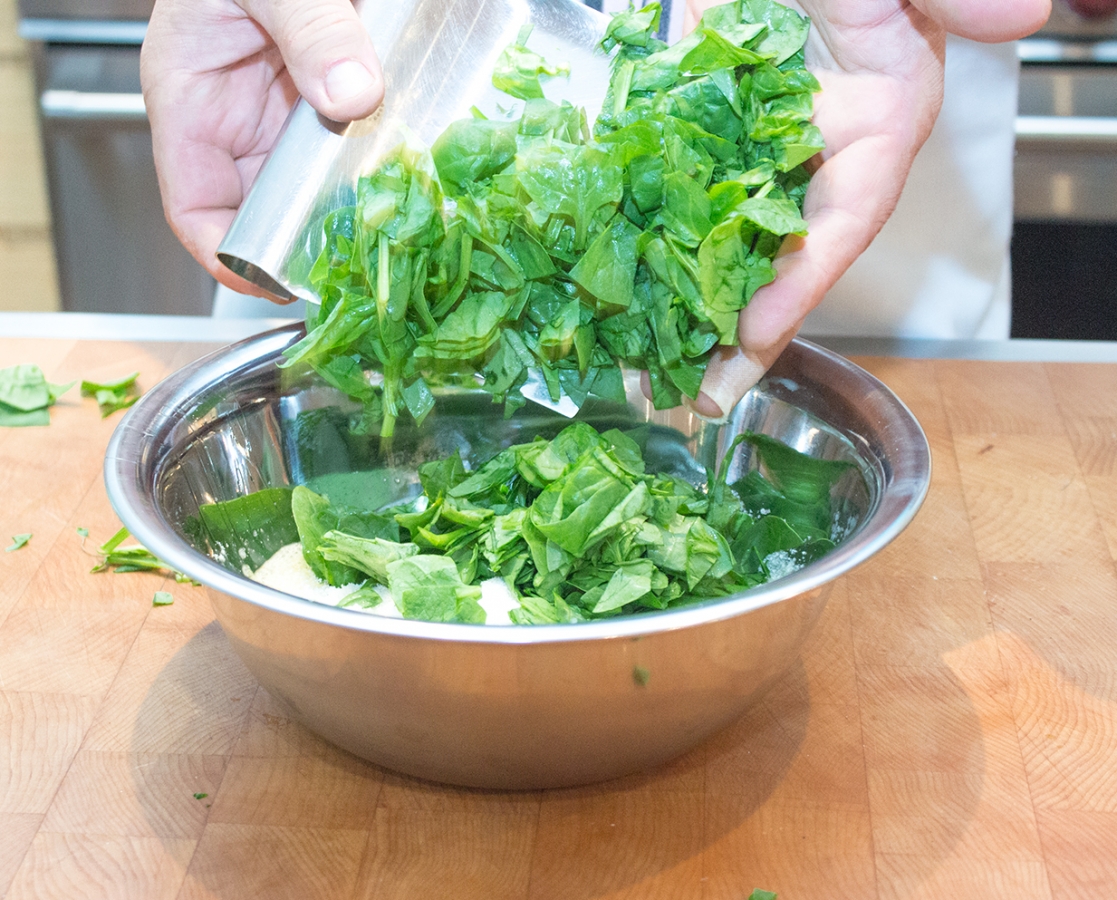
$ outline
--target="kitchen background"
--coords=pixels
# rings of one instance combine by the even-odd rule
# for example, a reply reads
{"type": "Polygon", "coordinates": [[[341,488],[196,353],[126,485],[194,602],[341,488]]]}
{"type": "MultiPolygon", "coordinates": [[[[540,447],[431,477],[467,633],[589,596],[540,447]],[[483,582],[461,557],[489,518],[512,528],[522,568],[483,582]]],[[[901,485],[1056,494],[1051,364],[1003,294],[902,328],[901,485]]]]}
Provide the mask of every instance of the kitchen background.
{"type": "MultiPolygon", "coordinates": [[[[138,36],[152,0],[21,0],[0,0],[0,286],[0,310],[78,310],[209,314],[215,284],[178,245],[162,217],[138,86],[138,36]]],[[[1019,44],[1022,63],[1016,171],[1016,223],[1013,251],[1013,337],[1117,340],[1117,16],[1112,15],[1117,0],[1056,0],[1051,22],[1037,35],[1019,44]]],[[[627,0],[589,0],[610,11],[627,0]]]]}
{"type": "Polygon", "coordinates": [[[28,310],[49,311],[61,308],[50,224],[50,214],[36,108],[36,95],[29,48],[17,35],[17,0],[0,0],[0,286],[0,310],[28,310]]]}

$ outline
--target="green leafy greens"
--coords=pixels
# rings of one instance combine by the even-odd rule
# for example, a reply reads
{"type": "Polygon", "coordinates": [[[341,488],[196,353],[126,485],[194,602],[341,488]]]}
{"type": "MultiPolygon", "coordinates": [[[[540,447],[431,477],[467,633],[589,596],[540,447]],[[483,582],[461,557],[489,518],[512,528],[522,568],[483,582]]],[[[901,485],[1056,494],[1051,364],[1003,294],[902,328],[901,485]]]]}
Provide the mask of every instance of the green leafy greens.
{"type": "MultiPolygon", "coordinates": [[[[73,382],[63,385],[48,382],[39,366],[31,363],[0,369],[0,427],[45,426],[50,424],[49,408],[59,397],[73,386],[73,382]]],[[[111,383],[99,383],[82,380],[80,389],[82,396],[95,397],[103,417],[132,405],[140,397],[136,382],[138,372],[111,383]]]]}
{"type": "Polygon", "coordinates": [[[306,365],[365,406],[364,422],[387,438],[404,412],[421,422],[434,405],[431,382],[483,378],[485,389],[510,412],[525,402],[520,390],[531,375],[541,375],[552,400],[623,397],[620,367],[648,370],[655,407],[664,409],[696,395],[713,348],[737,343],[737,315],[758,288],[774,279],[772,260],[785,236],[807,232],[801,211],[809,176],[802,164],[824,147],[819,131],[810,122],[817,81],[803,66],[809,20],[771,0],[739,0],[708,10],[694,32],[670,47],[655,37],[660,11],[656,3],[616,16],[609,25],[602,49],[613,53],[612,74],[602,112],[590,130],[584,110],[544,99],[539,79],[563,73],[524,46],[525,34],[499,57],[493,83],[523,102],[515,117],[499,120],[476,117],[452,123],[429,149],[405,145],[358,182],[355,205],[332,211],[323,221],[324,246],[309,274],[322,302],[309,316],[307,336],[286,351],[285,366],[306,365]]]}
{"type": "MultiPolygon", "coordinates": [[[[130,537],[130,533],[126,527],[122,527],[116,534],[98,548],[96,555],[98,560],[97,564],[91,569],[92,573],[111,571],[117,574],[141,571],[161,572],[172,575],[178,583],[192,582],[189,577],[171,567],[142,546],[138,544],[125,545],[124,542],[130,537]]],[[[166,605],[156,601],[154,605],[166,605]]],[[[83,545],[86,535],[82,535],[83,545]]]]}
{"type": "Polygon", "coordinates": [[[7,552],[13,552],[23,548],[28,544],[33,536],[33,533],[24,533],[12,536],[12,544],[5,548],[7,552]]]}
{"type": "Polygon", "coordinates": [[[0,369],[0,427],[46,426],[50,423],[49,408],[74,384],[57,385],[47,381],[41,369],[35,364],[24,364],[0,369]]]}
{"type": "MultiPolygon", "coordinates": [[[[344,507],[303,485],[284,490],[306,562],[322,582],[360,588],[343,604],[372,610],[382,601],[377,586],[387,587],[404,617],[443,622],[484,623],[480,583],[494,577],[504,580],[521,606],[510,615],[516,624],[569,623],[664,609],[738,592],[799,569],[834,547],[832,488],[852,466],[845,462],[814,459],[761,434],[745,433],[729,448],[718,473],[708,473],[705,486],[647,470],[638,432],[598,431],[587,423],[573,423],[553,437],[509,446],[470,472],[458,454],[419,466],[420,496],[370,513],[344,507]],[[727,473],[739,443],[749,444],[756,465],[730,484],[727,473]]],[[[279,531],[274,503],[248,496],[201,508],[194,539],[207,535],[202,522],[218,524],[208,543],[232,559],[244,559],[221,524],[233,520],[235,511],[256,509],[264,519],[239,523],[237,535],[279,531]]],[[[377,472],[357,476],[375,480],[377,472]]]]}
{"type": "Polygon", "coordinates": [[[139,373],[135,372],[130,375],[113,382],[101,383],[83,380],[80,388],[82,396],[95,398],[103,419],[117,411],[130,407],[139,399],[140,393],[136,383],[139,373]]]}

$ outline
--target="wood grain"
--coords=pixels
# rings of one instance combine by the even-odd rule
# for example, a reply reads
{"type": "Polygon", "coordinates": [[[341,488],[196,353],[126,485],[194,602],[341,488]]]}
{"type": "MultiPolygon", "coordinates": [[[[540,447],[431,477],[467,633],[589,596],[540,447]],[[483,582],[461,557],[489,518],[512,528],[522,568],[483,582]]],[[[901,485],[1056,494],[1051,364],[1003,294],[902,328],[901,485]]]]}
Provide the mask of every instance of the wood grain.
{"type": "MultiPolygon", "coordinates": [[[[76,528],[88,528],[94,546],[118,527],[101,482],[101,458],[117,417],[102,421],[91,401],[69,394],[53,410],[50,428],[0,431],[0,538],[31,530],[29,546],[0,556],[0,894],[10,898],[266,898],[518,900],[744,900],[755,886],[777,891],[781,900],[986,898],[1096,900],[1117,894],[1117,366],[861,359],[912,407],[931,440],[935,464],[931,494],[917,519],[889,548],[840,582],[799,660],[773,690],[727,730],[662,769],[583,789],[494,794],[416,782],[355,759],[290,721],[232,653],[201,590],[150,575],[94,575],[76,528]],[[171,589],[175,604],[153,609],[152,593],[171,589]]],[[[208,349],[198,345],[0,340],[0,364],[36,361],[54,381],[141,373],[145,386],[208,349]]]]}

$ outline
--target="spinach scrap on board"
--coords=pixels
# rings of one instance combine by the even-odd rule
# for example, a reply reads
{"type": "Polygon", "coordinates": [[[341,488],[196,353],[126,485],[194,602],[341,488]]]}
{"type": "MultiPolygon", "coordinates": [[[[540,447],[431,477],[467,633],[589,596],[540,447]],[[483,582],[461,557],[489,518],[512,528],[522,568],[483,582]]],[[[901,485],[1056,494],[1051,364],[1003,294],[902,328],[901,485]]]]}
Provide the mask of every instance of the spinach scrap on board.
{"type": "MultiPolygon", "coordinates": [[[[38,365],[24,364],[0,369],[0,427],[46,426],[50,424],[49,407],[53,406],[61,395],[73,387],[74,381],[64,385],[49,382],[38,365]]],[[[109,383],[100,383],[82,380],[80,388],[81,396],[95,397],[103,418],[136,402],[140,395],[136,382],[139,372],[109,383]]]]}
{"type": "Polygon", "coordinates": [[[5,548],[6,552],[13,552],[21,549],[29,543],[34,534],[30,533],[23,533],[12,536],[12,543],[5,548]]]}
{"type": "Polygon", "coordinates": [[[81,395],[95,398],[103,419],[115,412],[130,407],[140,398],[140,392],[136,383],[139,375],[138,371],[115,381],[102,383],[83,380],[81,384],[81,395]]]}
{"type": "MultiPolygon", "coordinates": [[[[95,555],[98,561],[90,571],[94,573],[109,571],[119,574],[142,571],[160,572],[172,575],[179,583],[191,583],[192,579],[182,573],[175,570],[144,547],[136,543],[123,544],[131,536],[127,527],[123,527],[107,541],[98,547],[95,555]]],[[[78,533],[82,538],[83,547],[88,534],[88,529],[78,528],[78,533]]]]}
{"type": "Polygon", "coordinates": [[[309,315],[307,336],[286,351],[285,366],[304,364],[365,406],[365,428],[389,438],[404,411],[421,422],[433,407],[432,383],[478,379],[509,414],[525,402],[519,391],[531,374],[540,373],[552,400],[623,399],[622,367],[648,371],[654,406],[665,409],[697,394],[711,352],[719,345],[736,345],[738,312],[775,275],[772,260],[785,236],[807,233],[801,211],[809,175],[803,164],[823,148],[822,135],[810,121],[818,82],[803,66],[809,19],[771,0],[739,0],[709,9],[693,32],[669,47],[655,36],[661,12],[657,3],[618,15],[609,24],[601,52],[612,52],[612,73],[601,113],[591,128],[583,109],[544,98],[540,80],[563,72],[527,48],[522,37],[501,55],[494,74],[495,86],[522,101],[511,118],[474,117],[453,122],[428,149],[405,143],[358,183],[354,205],[334,210],[324,219],[324,245],[309,274],[322,302],[309,315]]]}
{"type": "Polygon", "coordinates": [[[32,364],[23,364],[0,369],[0,427],[46,426],[50,423],[49,407],[53,405],[59,397],[73,386],[73,382],[64,385],[54,384],[48,381],[39,366],[32,364]]]}

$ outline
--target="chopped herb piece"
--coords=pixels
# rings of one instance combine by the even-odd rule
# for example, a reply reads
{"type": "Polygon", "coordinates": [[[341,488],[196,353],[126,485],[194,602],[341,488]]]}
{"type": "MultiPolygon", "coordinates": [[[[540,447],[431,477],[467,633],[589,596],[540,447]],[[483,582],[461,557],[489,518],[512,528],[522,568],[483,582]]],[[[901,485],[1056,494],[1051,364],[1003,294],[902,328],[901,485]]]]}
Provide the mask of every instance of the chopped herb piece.
{"type": "Polygon", "coordinates": [[[96,555],[98,562],[91,570],[92,573],[111,571],[118,574],[140,571],[162,572],[172,575],[178,583],[193,583],[189,577],[173,569],[145,548],[138,544],[123,546],[123,542],[129,538],[130,534],[127,528],[122,527],[116,534],[98,548],[96,555]]]}
{"type": "Polygon", "coordinates": [[[84,527],[77,527],[76,532],[83,540],[89,536],[89,530],[84,527]]]}
{"type": "Polygon", "coordinates": [[[299,539],[299,533],[291,514],[291,487],[283,486],[267,489],[224,503],[202,506],[197,517],[190,517],[184,524],[184,529],[197,549],[210,555],[217,560],[238,567],[246,565],[253,569],[257,568],[281,547],[299,539]]]}
{"type": "Polygon", "coordinates": [[[20,549],[27,545],[33,536],[31,532],[12,536],[12,544],[6,548],[6,552],[12,552],[20,549]]]}
{"type": "Polygon", "coordinates": [[[15,427],[46,426],[50,424],[50,418],[48,409],[44,408],[26,412],[17,410],[0,403],[0,427],[15,427]]]}
{"type": "Polygon", "coordinates": [[[133,404],[139,399],[140,393],[136,383],[139,373],[135,373],[113,382],[100,383],[83,380],[81,384],[81,395],[95,398],[103,418],[119,410],[125,409],[133,404]]]}
{"type": "Polygon", "coordinates": [[[153,598],[153,606],[165,606],[172,605],[174,601],[173,595],[169,592],[163,591],[155,591],[153,598]]]}
{"type": "Polygon", "coordinates": [[[516,41],[503,51],[496,64],[492,78],[493,84],[500,90],[519,99],[542,99],[544,95],[540,82],[540,77],[550,77],[569,74],[569,67],[562,65],[549,65],[545,59],[525,46],[531,31],[530,24],[519,36],[516,41]]]}
{"type": "Polygon", "coordinates": [[[194,799],[199,800],[204,799],[208,797],[208,793],[202,792],[195,792],[193,795],[194,799]]]}
{"type": "Polygon", "coordinates": [[[0,427],[46,426],[50,421],[48,408],[74,384],[58,385],[48,382],[40,368],[32,363],[0,369],[0,427]]]}
{"type": "Polygon", "coordinates": [[[635,666],[632,673],[634,682],[639,686],[645,686],[648,684],[650,677],[650,673],[647,668],[640,666],[635,666]]]}

